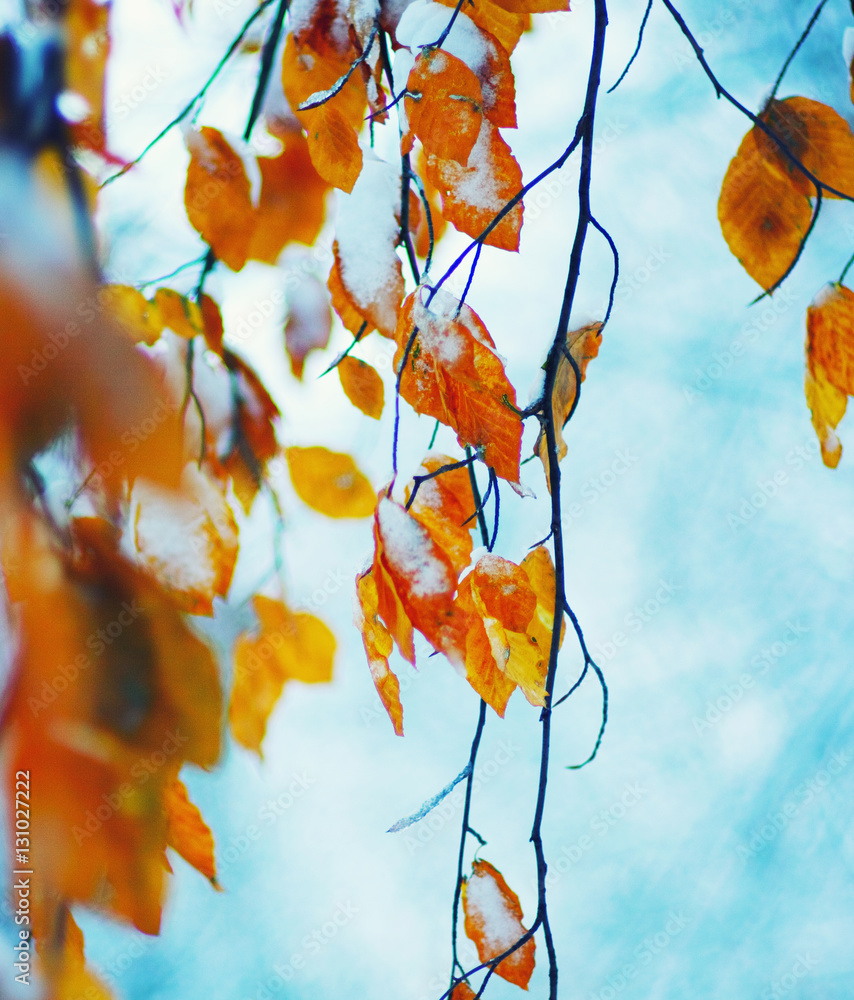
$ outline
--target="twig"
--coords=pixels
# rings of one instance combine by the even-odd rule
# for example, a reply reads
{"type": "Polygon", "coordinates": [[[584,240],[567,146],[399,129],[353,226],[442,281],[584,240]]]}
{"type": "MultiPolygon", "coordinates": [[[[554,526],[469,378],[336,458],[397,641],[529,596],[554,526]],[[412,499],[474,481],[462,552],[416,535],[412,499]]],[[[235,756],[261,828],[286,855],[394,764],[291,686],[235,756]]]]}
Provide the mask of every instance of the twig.
{"type": "Polygon", "coordinates": [[[615,83],[610,87],[606,93],[610,94],[619,86],[628,73],[630,68],[640,52],[645,28],[648,19],[653,5],[653,0],[648,0],[644,15],[639,29],[636,47],[633,53],[621,74],[615,83]]]}
{"type": "Polygon", "coordinates": [[[811,16],[804,30],[793,48],[787,57],[773,85],[769,100],[774,99],[785,75],[791,63],[812,29],[828,0],[821,0],[811,16]]]}

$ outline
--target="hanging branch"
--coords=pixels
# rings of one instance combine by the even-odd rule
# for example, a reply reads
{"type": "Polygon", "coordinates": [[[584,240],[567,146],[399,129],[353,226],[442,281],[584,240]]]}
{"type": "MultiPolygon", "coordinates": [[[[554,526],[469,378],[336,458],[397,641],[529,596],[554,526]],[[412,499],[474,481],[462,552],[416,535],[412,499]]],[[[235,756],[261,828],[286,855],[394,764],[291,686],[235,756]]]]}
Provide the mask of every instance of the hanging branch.
{"type": "Polygon", "coordinates": [[[639,29],[636,47],[624,69],[615,83],[608,89],[606,93],[610,94],[617,88],[627,75],[631,67],[641,50],[644,31],[653,5],[653,0],[648,1],[639,29]]]}
{"type": "Polygon", "coordinates": [[[249,29],[265,10],[272,4],[275,0],[262,0],[259,6],[248,18],[237,35],[204,84],[185,106],[144,148],[140,154],[102,182],[99,187],[103,188],[125,174],[143,158],[168,132],[182,121],[205,96],[208,90],[230,59],[240,46],[249,29]]]}
{"type": "Polygon", "coordinates": [[[774,99],[785,75],[790,65],[814,26],[828,0],[820,0],[820,2],[814,11],[801,35],[793,48],[787,57],[773,85],[769,99],[769,101],[774,99]]]}

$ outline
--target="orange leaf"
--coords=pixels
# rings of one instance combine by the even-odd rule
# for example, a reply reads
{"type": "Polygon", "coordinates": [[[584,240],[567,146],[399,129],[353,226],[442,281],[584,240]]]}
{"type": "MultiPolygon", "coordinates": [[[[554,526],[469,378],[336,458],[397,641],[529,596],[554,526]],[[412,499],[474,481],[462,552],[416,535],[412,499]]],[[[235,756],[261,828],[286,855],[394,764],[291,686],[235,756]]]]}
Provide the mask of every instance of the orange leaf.
{"type": "Polygon", "coordinates": [[[367,517],[373,513],[376,501],[375,495],[367,478],[360,472],[351,456],[316,446],[314,447],[289,447],[286,454],[294,489],[301,500],[313,509],[327,516],[336,518],[367,517]]]}
{"type": "Polygon", "coordinates": [[[354,621],[362,636],[372,678],[383,705],[391,720],[396,734],[403,736],[403,711],[400,699],[399,680],[389,666],[389,657],[393,649],[392,635],[379,618],[379,600],[376,582],[371,570],[357,577],[357,601],[354,612],[354,621]]]}
{"type": "MultiPolygon", "coordinates": [[[[522,923],[523,913],[517,896],[509,887],[500,872],[485,860],[477,860],[473,863],[471,876],[462,882],[462,900],[465,917],[465,933],[475,943],[481,963],[488,962],[513,946],[527,932],[522,923]]],[[[526,990],[535,965],[535,941],[532,937],[496,966],[496,975],[526,990]]]]}
{"type": "Polygon", "coordinates": [[[492,707],[499,716],[503,718],[510,697],[517,686],[516,681],[507,676],[498,665],[483,619],[479,613],[472,594],[472,573],[460,582],[455,604],[467,623],[465,643],[465,667],[467,680],[480,697],[492,707]]]}
{"type": "Polygon", "coordinates": [[[293,240],[310,245],[314,243],[323,224],[325,195],[329,185],[318,174],[311,161],[307,142],[301,132],[279,133],[285,147],[283,152],[275,157],[259,157],[258,164],[261,176],[261,191],[255,226],[248,254],[249,258],[275,264],[284,246],[293,240]]]}
{"type": "MultiPolygon", "coordinates": [[[[466,14],[477,26],[494,37],[508,55],[512,54],[521,36],[530,26],[530,17],[525,13],[519,13],[497,0],[480,0],[480,3],[467,5],[466,14]]],[[[456,0],[435,0],[443,5],[452,9],[456,7],[456,0]]],[[[565,0],[563,9],[569,9],[565,0]]]]}
{"type": "Polygon", "coordinates": [[[214,128],[204,125],[199,132],[186,131],[186,139],[191,156],[184,193],[184,201],[189,221],[216,254],[231,270],[240,271],[247,261],[255,225],[255,211],[250,198],[250,184],[243,161],[220,132],[214,128]]]}
{"type": "Polygon", "coordinates": [[[846,412],[848,395],[854,394],[854,292],[842,285],[828,285],[807,310],[806,371],[806,400],[812,413],[812,422],[820,441],[823,461],[828,467],[835,468],[840,460],[842,449],[834,430],[846,412]]]}
{"type": "Polygon", "coordinates": [[[284,331],[286,348],[292,372],[296,378],[302,379],[305,359],[312,350],[323,349],[328,345],[332,324],[329,291],[314,275],[307,275],[293,288],[288,296],[288,314],[284,331]]]}
{"type": "MultiPolygon", "coordinates": [[[[479,237],[511,198],[517,195],[522,187],[522,172],[509,147],[489,119],[484,117],[477,141],[465,167],[454,161],[427,155],[427,175],[430,181],[443,195],[443,216],[460,231],[474,238],[479,237]]],[[[523,216],[523,207],[520,201],[483,240],[485,244],[508,250],[518,250],[523,216]]]]}
{"type": "MultiPolygon", "coordinates": [[[[472,554],[471,517],[476,508],[468,469],[461,467],[422,482],[409,509],[411,514],[426,528],[435,542],[446,552],[458,574],[468,566],[472,554]]],[[[443,466],[453,464],[454,460],[447,455],[430,455],[422,464],[416,475],[435,472],[443,466]]],[[[407,486],[407,500],[412,489],[407,486]]]]}
{"type": "Polygon", "coordinates": [[[255,639],[244,635],[239,637],[235,645],[234,656],[234,679],[228,710],[229,727],[233,737],[237,742],[261,756],[261,745],[265,736],[268,719],[281,695],[285,680],[275,661],[273,647],[262,639],[255,639]]]}
{"type": "Polygon", "coordinates": [[[33,929],[42,971],[50,987],[50,1000],[79,1000],[84,997],[88,1000],[113,1000],[113,995],[96,975],[87,968],[84,953],[84,940],[82,932],[74,919],[70,910],[64,903],[57,903],[48,922],[49,929],[37,926],[33,929]]]}
{"type": "Polygon", "coordinates": [[[311,40],[297,40],[294,34],[288,35],[283,56],[282,81],[285,94],[295,114],[307,132],[309,155],[318,174],[328,183],[347,192],[351,191],[362,169],[362,153],[357,137],[363,126],[367,99],[364,81],[359,73],[353,73],[340,91],[320,106],[302,111],[298,107],[315,94],[328,90],[345,74],[358,54],[350,44],[340,50],[336,50],[334,37],[315,32],[311,40]],[[320,52],[312,43],[323,48],[320,52]]]}
{"type": "MultiPolygon", "coordinates": [[[[377,554],[375,560],[381,564],[408,620],[438,650],[444,653],[455,663],[463,663],[465,619],[454,606],[453,597],[457,582],[457,575],[450,559],[431,537],[428,531],[405,509],[387,497],[382,497],[377,505],[374,528],[377,554]]],[[[377,580],[380,610],[391,632],[397,638],[393,624],[385,616],[379,580],[377,580]]]]}
{"type": "Polygon", "coordinates": [[[401,311],[396,333],[397,349],[394,360],[395,370],[399,370],[406,345],[415,325],[418,332],[403,369],[400,386],[401,395],[416,411],[438,419],[455,430],[461,444],[482,449],[483,459],[500,476],[513,483],[518,481],[522,425],[517,411],[515,391],[507,379],[501,362],[493,350],[494,344],[481,320],[466,304],[456,314],[459,301],[440,289],[428,310],[421,300],[426,288],[419,288],[407,298],[401,311]]]}
{"type": "Polygon", "coordinates": [[[384,402],[384,386],[382,380],[375,370],[368,364],[351,356],[346,356],[336,365],[342,387],[350,402],[369,417],[379,420],[382,414],[384,402]]]}
{"type": "Polygon", "coordinates": [[[475,993],[467,982],[462,982],[457,984],[451,993],[449,1000],[475,1000],[476,995],[475,993]]]}
{"type": "Polygon", "coordinates": [[[455,161],[464,166],[467,162],[479,135],[483,119],[483,97],[479,80],[472,70],[461,60],[443,50],[429,49],[419,55],[409,75],[404,103],[409,129],[402,139],[402,153],[410,152],[416,135],[421,141],[426,154],[455,161]]]}
{"type": "MultiPolygon", "coordinates": [[[[848,123],[832,108],[824,104],[801,97],[791,97],[781,101],[771,99],[760,117],[783,140],[787,147],[807,169],[821,181],[846,194],[854,194],[854,136],[848,123]]],[[[782,152],[777,144],[754,125],[756,143],[766,161],[800,193],[812,197],[816,195],[814,185],[782,152]]],[[[827,192],[826,197],[839,197],[827,192]]]]}
{"type": "Polygon", "coordinates": [[[718,204],[718,216],[723,235],[730,249],[751,277],[764,289],[772,287],[786,272],[794,260],[809,226],[812,214],[809,198],[768,160],[759,147],[755,127],[744,138],[725,175],[718,204]]]}
{"type": "MultiPolygon", "coordinates": [[[[435,186],[428,181],[426,174],[426,161],[423,146],[419,151],[416,170],[424,187],[424,191],[430,211],[430,220],[432,224],[432,233],[434,246],[438,243],[447,227],[447,222],[442,214],[439,193],[435,186]]],[[[419,199],[413,195],[412,200],[417,207],[417,212],[410,212],[410,230],[412,234],[416,254],[423,258],[427,257],[430,247],[430,228],[427,222],[427,213],[419,199]]]]}
{"type": "MultiPolygon", "coordinates": [[[[601,341],[602,322],[595,322],[567,333],[565,349],[558,362],[551,402],[553,424],[556,438],[558,462],[567,454],[567,447],[562,431],[574,408],[580,389],[576,372],[577,367],[583,383],[586,377],[586,370],[590,360],[597,357],[601,341]],[[572,360],[567,357],[567,351],[572,360]]],[[[535,452],[541,459],[545,471],[547,483],[551,491],[547,438],[541,426],[535,446],[535,452]]]]}
{"type": "Polygon", "coordinates": [[[186,787],[182,781],[176,778],[164,791],[164,801],[167,817],[167,841],[170,846],[205,877],[217,888],[213,835],[204,820],[199,810],[189,799],[186,787]]]}
{"type": "Polygon", "coordinates": [[[150,346],[154,344],[161,334],[164,325],[159,308],[156,304],[147,300],[138,289],[131,286],[117,285],[106,285],[102,290],[110,309],[118,324],[134,342],[141,342],[150,346]]]}

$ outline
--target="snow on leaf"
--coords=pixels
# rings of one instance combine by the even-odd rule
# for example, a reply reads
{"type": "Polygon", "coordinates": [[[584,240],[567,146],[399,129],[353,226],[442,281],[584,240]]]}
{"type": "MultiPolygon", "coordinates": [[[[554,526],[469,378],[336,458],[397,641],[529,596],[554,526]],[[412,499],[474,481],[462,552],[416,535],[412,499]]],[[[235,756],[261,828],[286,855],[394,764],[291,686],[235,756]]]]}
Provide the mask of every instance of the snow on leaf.
{"type": "Polygon", "coordinates": [[[416,136],[421,142],[426,154],[455,161],[464,166],[467,162],[479,135],[483,118],[483,97],[477,76],[463,61],[445,51],[433,49],[420,53],[409,75],[406,89],[405,108],[409,131],[402,136],[401,147],[404,154],[411,151],[416,136]]]}
{"type": "Polygon", "coordinates": [[[184,468],[181,494],[168,493],[141,479],[134,487],[134,540],[140,563],[148,568],[184,611],[194,614],[213,615],[213,597],[226,597],[231,582],[239,548],[238,530],[234,515],[223,495],[193,462],[184,468]]]}
{"type": "MultiPolygon", "coordinates": [[[[553,424],[556,438],[558,462],[567,454],[567,446],[562,434],[562,430],[574,409],[580,388],[576,372],[577,367],[583,383],[589,361],[597,356],[601,342],[602,322],[593,322],[567,334],[565,348],[558,361],[551,402],[553,424]]],[[[542,461],[548,485],[551,491],[549,468],[548,445],[544,428],[541,427],[535,446],[535,452],[542,461]]]]}
{"type": "MultiPolygon", "coordinates": [[[[428,530],[433,540],[446,552],[458,574],[468,566],[472,551],[471,529],[473,524],[471,517],[476,508],[468,468],[459,468],[441,474],[421,483],[409,509],[411,514],[428,530]]],[[[454,459],[442,454],[433,454],[426,458],[415,475],[429,474],[443,467],[454,463],[454,459]]],[[[412,490],[407,487],[407,500],[412,490]]]]}
{"type": "Polygon", "coordinates": [[[464,303],[457,314],[458,300],[442,290],[436,295],[429,309],[420,300],[427,290],[421,287],[407,297],[400,314],[396,334],[395,370],[399,370],[414,325],[418,331],[402,372],[400,386],[401,395],[417,411],[439,420],[456,430],[460,444],[482,449],[485,463],[510,482],[518,482],[522,426],[517,410],[515,391],[508,381],[491,339],[480,318],[464,303]]]}
{"type": "Polygon", "coordinates": [[[337,370],[341,384],[345,394],[352,404],[369,417],[379,420],[382,414],[384,403],[384,386],[382,380],[374,368],[366,363],[347,355],[337,364],[337,370]]]}
{"type": "MultiPolygon", "coordinates": [[[[490,120],[484,116],[476,143],[465,167],[453,160],[427,155],[427,176],[431,184],[441,192],[443,201],[443,216],[461,232],[474,238],[479,237],[511,198],[517,195],[522,187],[522,172],[509,147],[490,120]]],[[[483,240],[485,244],[512,251],[518,250],[523,216],[523,207],[520,201],[513,208],[483,240]]]]}
{"type": "Polygon", "coordinates": [[[374,492],[367,478],[360,472],[351,456],[331,451],[323,447],[288,447],[286,454],[293,486],[300,499],[313,509],[329,517],[338,518],[357,518],[370,516],[374,511],[376,500],[374,492]]]}
{"type": "Polygon", "coordinates": [[[203,126],[200,131],[186,130],[185,136],[191,156],[184,193],[184,201],[189,221],[216,254],[231,270],[240,271],[247,261],[255,223],[255,212],[250,193],[250,184],[243,158],[229,143],[220,131],[209,126],[203,126]]]}
{"type": "Polygon", "coordinates": [[[337,200],[335,263],[342,284],[350,300],[364,320],[386,337],[393,338],[398,312],[405,293],[401,262],[395,251],[399,233],[400,176],[396,168],[382,161],[368,158],[365,162],[361,173],[350,194],[339,194],[337,200]]]}
{"type": "MultiPolygon", "coordinates": [[[[431,537],[428,531],[404,508],[389,498],[382,497],[377,506],[375,517],[375,537],[377,544],[375,566],[379,562],[409,622],[425,636],[435,649],[444,653],[452,662],[462,665],[463,659],[465,620],[454,605],[453,598],[457,583],[457,575],[450,559],[431,537]]],[[[380,612],[392,634],[397,638],[394,626],[386,617],[379,579],[380,612]]]]}
{"type": "Polygon", "coordinates": [[[391,633],[379,618],[379,599],[376,582],[372,570],[356,578],[356,600],[354,606],[354,623],[361,633],[372,678],[379,696],[397,735],[403,736],[403,711],[400,699],[399,680],[389,666],[389,658],[393,649],[393,639],[391,633]]]}
{"type": "MultiPolygon", "coordinates": [[[[507,884],[500,872],[487,861],[477,859],[472,865],[472,874],[462,882],[462,900],[465,917],[465,933],[474,942],[481,962],[487,962],[511,948],[527,932],[522,923],[523,913],[517,896],[507,884]]],[[[496,975],[526,990],[535,965],[535,941],[532,937],[496,966],[496,975]]]]}
{"type": "Polygon", "coordinates": [[[311,351],[326,348],[331,333],[332,317],[328,289],[314,275],[306,275],[289,291],[287,303],[288,313],[284,329],[286,350],[288,355],[292,372],[296,378],[302,379],[305,359],[311,351]]]}
{"type": "Polygon", "coordinates": [[[176,778],[164,791],[164,802],[167,818],[167,843],[193,867],[218,888],[214,852],[214,838],[199,810],[189,799],[186,787],[180,779],[176,778]]]}
{"type": "Polygon", "coordinates": [[[823,461],[828,467],[835,468],[838,464],[843,450],[834,430],[846,412],[848,395],[854,394],[854,292],[844,286],[836,284],[825,287],[807,311],[806,366],[806,399],[812,415],[812,422],[820,441],[823,461]]]}

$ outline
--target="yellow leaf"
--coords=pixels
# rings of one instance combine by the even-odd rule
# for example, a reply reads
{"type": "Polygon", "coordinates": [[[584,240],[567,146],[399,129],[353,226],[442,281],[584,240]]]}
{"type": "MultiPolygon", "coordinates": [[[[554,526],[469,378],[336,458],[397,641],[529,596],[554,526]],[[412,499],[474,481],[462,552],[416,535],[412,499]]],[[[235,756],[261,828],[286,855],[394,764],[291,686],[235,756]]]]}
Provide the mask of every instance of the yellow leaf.
{"type": "Polygon", "coordinates": [[[276,662],[273,647],[263,639],[256,639],[244,635],[237,639],[234,654],[234,679],[228,711],[229,726],[233,737],[238,743],[262,756],[261,748],[270,714],[280,698],[285,680],[276,662]]]}
{"type": "Polygon", "coordinates": [[[256,595],[253,604],[261,626],[261,637],[273,647],[275,661],[285,679],[296,680],[306,683],[323,683],[331,681],[336,642],[332,633],[324,623],[314,616],[305,612],[291,612],[283,603],[261,595],[256,595]]]}
{"type": "Polygon", "coordinates": [[[403,736],[403,711],[400,699],[399,680],[389,666],[389,657],[393,649],[392,635],[379,618],[379,599],[376,583],[371,570],[357,578],[357,603],[355,609],[355,623],[361,634],[368,660],[370,672],[381,701],[387,712],[397,735],[403,736]]]}
{"type": "Polygon", "coordinates": [[[372,514],[376,505],[376,497],[367,478],[360,472],[350,455],[330,451],[322,446],[309,447],[290,447],[286,454],[294,489],[301,500],[313,509],[327,516],[337,518],[366,517],[372,514]]]}
{"type": "Polygon", "coordinates": [[[199,305],[172,289],[163,287],[157,289],[154,300],[159,311],[163,326],[167,326],[176,334],[187,339],[191,339],[198,334],[204,336],[205,330],[205,325],[199,305]]]}
{"type": "Polygon", "coordinates": [[[379,420],[382,414],[384,402],[384,386],[382,380],[373,367],[362,361],[346,355],[336,367],[342,387],[350,402],[369,417],[379,420]]]}
{"type": "MultiPolygon", "coordinates": [[[[558,461],[565,457],[568,448],[561,432],[574,408],[579,390],[576,366],[580,374],[581,382],[585,380],[588,362],[598,355],[601,338],[602,322],[594,322],[574,331],[568,332],[564,352],[559,359],[557,367],[551,401],[553,424],[556,438],[558,461]]],[[[539,455],[543,464],[548,485],[551,491],[549,470],[548,445],[544,430],[541,426],[534,453],[539,455]]]]}
{"type": "Polygon", "coordinates": [[[812,414],[812,422],[820,441],[823,461],[829,467],[834,468],[838,465],[843,448],[834,431],[846,411],[848,395],[854,394],[854,292],[842,285],[828,285],[807,310],[806,362],[807,366],[805,387],[807,402],[812,414]]]}

